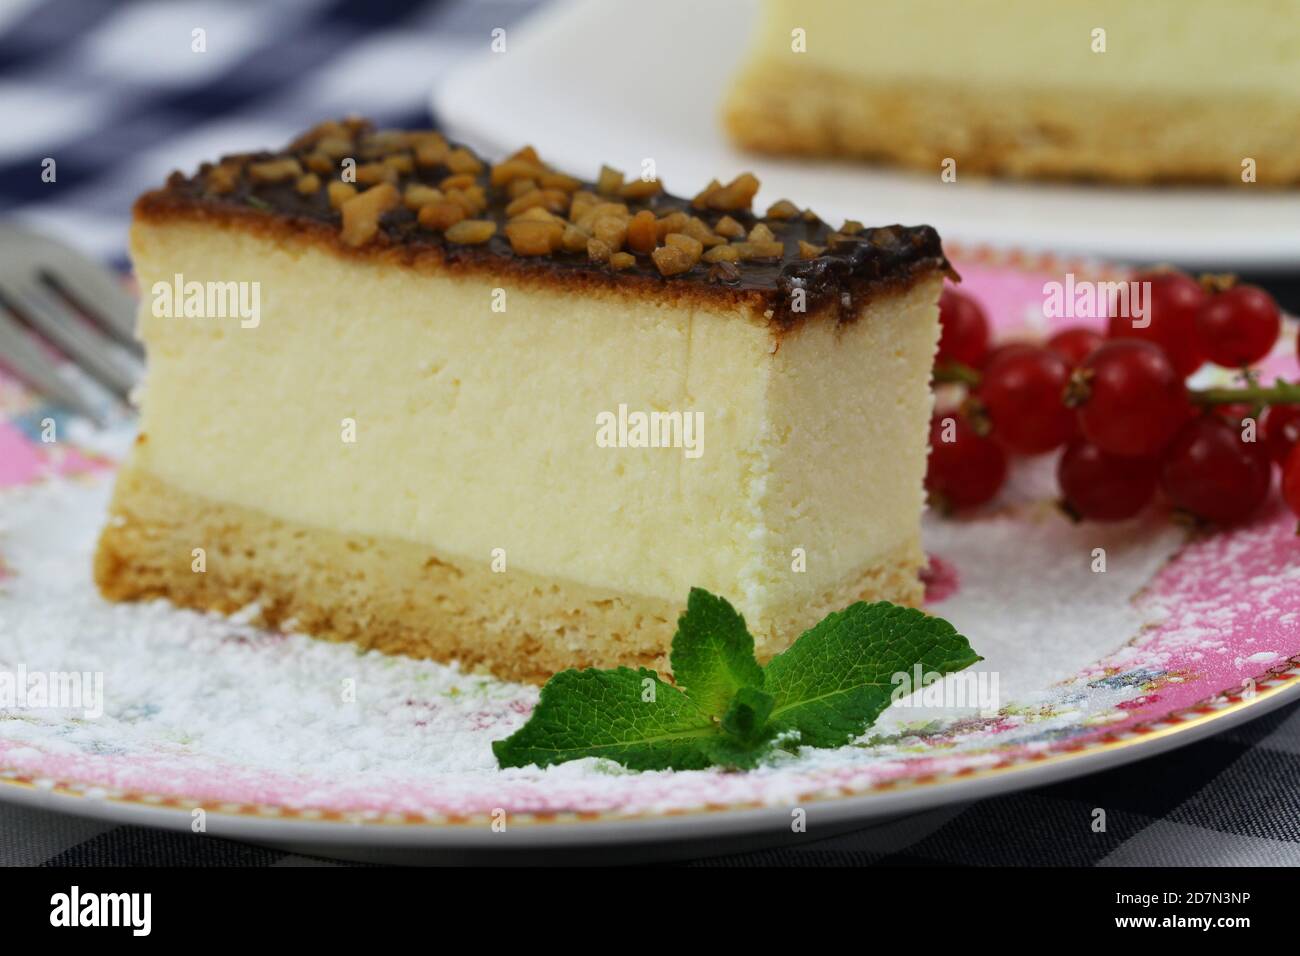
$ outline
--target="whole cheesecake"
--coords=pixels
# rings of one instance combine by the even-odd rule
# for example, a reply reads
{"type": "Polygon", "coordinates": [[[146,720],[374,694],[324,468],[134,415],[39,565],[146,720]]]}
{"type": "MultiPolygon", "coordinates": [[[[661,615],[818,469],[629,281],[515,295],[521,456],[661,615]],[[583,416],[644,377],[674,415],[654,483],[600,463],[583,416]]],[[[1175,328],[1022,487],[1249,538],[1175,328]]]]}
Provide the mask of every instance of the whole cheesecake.
{"type": "Polygon", "coordinates": [[[433,132],[375,131],[359,120],[321,125],[281,151],[228,157],[145,195],[136,204],[130,245],[143,296],[139,329],[150,359],[138,440],[121,472],[94,566],[100,590],[111,599],[167,598],[180,605],[229,612],[254,606],[266,624],[537,682],[562,668],[646,664],[666,672],[671,637],[692,585],[726,596],[744,613],[765,659],[831,611],[862,598],[918,603],[930,371],[938,335],[937,300],[948,265],[932,228],[832,226],[784,201],[757,217],[749,208],[759,183],[747,174],[684,199],[606,168],[592,184],[549,169],[530,148],[492,166],[433,132]],[[257,310],[199,315],[239,294],[257,310]]]}
{"type": "Polygon", "coordinates": [[[955,160],[957,171],[1024,177],[1087,178],[1125,182],[1176,181],[1290,185],[1300,178],[1300,2],[1296,0],[1101,0],[1050,2],[1015,0],[764,0],[753,49],[725,104],[725,122],[733,138],[743,147],[769,153],[852,157],[898,163],[938,174],[945,160],[955,160]]]}

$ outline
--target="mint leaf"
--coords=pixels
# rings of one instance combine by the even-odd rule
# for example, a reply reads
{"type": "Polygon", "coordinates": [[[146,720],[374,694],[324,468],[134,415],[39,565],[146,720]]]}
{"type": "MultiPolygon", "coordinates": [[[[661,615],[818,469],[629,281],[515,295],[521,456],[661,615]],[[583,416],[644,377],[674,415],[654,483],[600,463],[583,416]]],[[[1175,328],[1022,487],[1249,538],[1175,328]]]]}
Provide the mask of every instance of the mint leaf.
{"type": "Polygon", "coordinates": [[[805,746],[835,748],[862,734],[891,702],[898,672],[952,673],[981,660],[948,622],[888,602],[855,604],[824,619],[762,669],[754,658],[753,641],[740,614],[724,599],[693,588],[675,634],[671,658],[678,687],[668,684],[648,669],[570,670],[555,674],[543,688],[530,720],[514,734],[491,745],[501,767],[546,766],[585,757],[605,757],[634,770],[699,769],[714,765],[751,769],[770,753],[773,741],[783,733],[805,746]]]}
{"type": "Polygon", "coordinates": [[[614,670],[568,670],[554,675],[541,690],[539,701],[527,723],[510,737],[493,743],[493,751],[502,767],[545,766],[585,757],[606,757],[634,770],[699,769],[718,761],[700,748],[701,739],[720,735],[715,721],[684,693],[659,679],[654,671],[621,667],[614,670]]]}
{"type": "Polygon", "coordinates": [[[865,732],[891,701],[895,673],[912,671],[919,662],[923,671],[945,674],[958,671],[982,660],[948,622],[913,609],[882,602],[871,604],[859,602],[822,620],[766,666],[764,689],[776,700],[768,724],[776,733],[797,730],[802,746],[839,747],[865,732]]]}
{"type": "Polygon", "coordinates": [[[750,742],[744,741],[730,735],[720,733],[702,740],[700,745],[702,753],[706,755],[711,764],[731,768],[746,770],[756,768],[763,758],[771,752],[771,741],[773,734],[765,734],[762,739],[750,742]]]}
{"type": "Polygon", "coordinates": [[[775,703],[773,696],[759,690],[746,687],[738,691],[721,720],[721,728],[727,733],[741,741],[754,742],[764,739],[770,739],[770,735],[764,736],[764,730],[775,703]]]}
{"type": "Polygon", "coordinates": [[[691,588],[686,611],[680,617],[672,645],[671,662],[674,680],[698,706],[714,717],[722,718],[735,695],[743,688],[763,688],[763,672],[754,655],[754,643],[742,616],[724,599],[699,588],[691,588]]]}

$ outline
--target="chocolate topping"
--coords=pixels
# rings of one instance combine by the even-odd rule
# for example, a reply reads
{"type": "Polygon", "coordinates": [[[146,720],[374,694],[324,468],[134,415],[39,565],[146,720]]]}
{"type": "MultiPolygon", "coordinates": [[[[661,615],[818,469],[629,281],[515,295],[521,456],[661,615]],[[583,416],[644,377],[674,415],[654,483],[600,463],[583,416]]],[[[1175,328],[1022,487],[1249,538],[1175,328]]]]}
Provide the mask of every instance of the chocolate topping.
{"type": "Polygon", "coordinates": [[[780,326],[793,326],[806,316],[830,308],[841,321],[856,317],[863,297],[882,287],[908,284],[923,274],[939,271],[954,275],[931,226],[864,228],[852,221],[836,231],[815,215],[781,199],[761,218],[747,209],[758,182],[747,173],[725,186],[715,182],[692,200],[667,194],[654,182],[622,182],[622,175],[605,167],[597,184],[585,184],[548,169],[528,147],[494,168],[433,132],[375,131],[362,120],[319,125],[282,151],[228,156],[189,177],[175,172],[164,190],[144,197],[140,204],[181,204],[281,217],[317,228],[322,223],[340,231],[346,245],[404,246],[413,250],[437,250],[447,263],[509,259],[513,267],[623,282],[685,283],[758,293],[780,326]],[[340,173],[350,159],[356,171],[355,193],[341,186],[340,173]],[[649,211],[659,232],[648,231],[649,211]]]}

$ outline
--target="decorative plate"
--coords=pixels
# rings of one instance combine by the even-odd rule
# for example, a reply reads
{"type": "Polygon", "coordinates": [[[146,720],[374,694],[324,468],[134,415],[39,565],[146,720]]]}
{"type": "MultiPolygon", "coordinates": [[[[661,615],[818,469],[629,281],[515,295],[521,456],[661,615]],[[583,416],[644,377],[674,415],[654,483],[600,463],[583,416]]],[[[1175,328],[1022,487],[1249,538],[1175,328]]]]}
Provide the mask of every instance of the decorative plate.
{"type": "MultiPolygon", "coordinates": [[[[88,815],[210,833],[350,855],[405,849],[470,852],[619,845],[621,852],[700,853],[698,841],[774,841],[790,836],[792,812],[803,810],[810,832],[822,832],[1091,772],[1188,742],[1300,696],[1300,541],[1279,501],[1244,528],[1198,537],[1158,513],[1117,526],[1072,524],[1053,504],[1052,460],[1021,461],[999,501],[971,518],[926,518],[929,607],[964,632],[986,661],[976,667],[997,706],[939,697],[896,704],[858,745],[782,756],[761,770],[635,773],[591,759],[546,769],[497,770],[489,745],[525,722],[537,690],[441,666],[258,629],[245,621],[175,609],[162,602],[114,605],[100,599],[90,579],[90,556],[103,518],[117,456],[130,440],[129,428],[100,433],[43,405],[8,379],[0,379],[0,798],[88,815]],[[17,689],[82,673],[80,706],[15,696],[17,689]],[[49,418],[59,440],[47,443],[49,418]]],[[[950,249],[969,289],[993,315],[1002,337],[1043,332],[1043,282],[1097,274],[1090,264],[950,249]]],[[[1281,342],[1268,369],[1294,376],[1294,340],[1281,342]]]]}

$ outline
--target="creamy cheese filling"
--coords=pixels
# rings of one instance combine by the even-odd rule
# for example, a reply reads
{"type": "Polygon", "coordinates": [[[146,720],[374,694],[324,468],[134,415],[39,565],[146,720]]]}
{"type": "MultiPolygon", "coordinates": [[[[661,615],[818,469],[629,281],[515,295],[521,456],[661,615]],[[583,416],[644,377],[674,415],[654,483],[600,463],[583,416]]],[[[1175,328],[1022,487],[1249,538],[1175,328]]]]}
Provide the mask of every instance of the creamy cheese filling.
{"type": "Polygon", "coordinates": [[[937,337],[937,276],[897,296],[881,296],[850,326],[815,320],[778,339],[761,317],[671,306],[612,293],[572,294],[339,258],[317,246],[281,243],[232,228],[178,223],[135,226],[132,248],[144,298],[140,318],[150,366],[135,464],[180,489],[310,526],[419,542],[452,559],[678,601],[695,585],[729,596],[756,622],[769,606],[831,585],[916,537],[922,503],[929,368],[937,337]],[[156,281],[174,286],[177,274],[187,282],[253,282],[259,288],[259,322],[154,314],[149,292],[156,281]],[[646,447],[645,432],[619,427],[620,445],[598,437],[610,415],[628,425],[637,412],[669,423],[660,447],[646,447]],[[699,424],[697,455],[672,435],[685,415],[699,424]]]}

